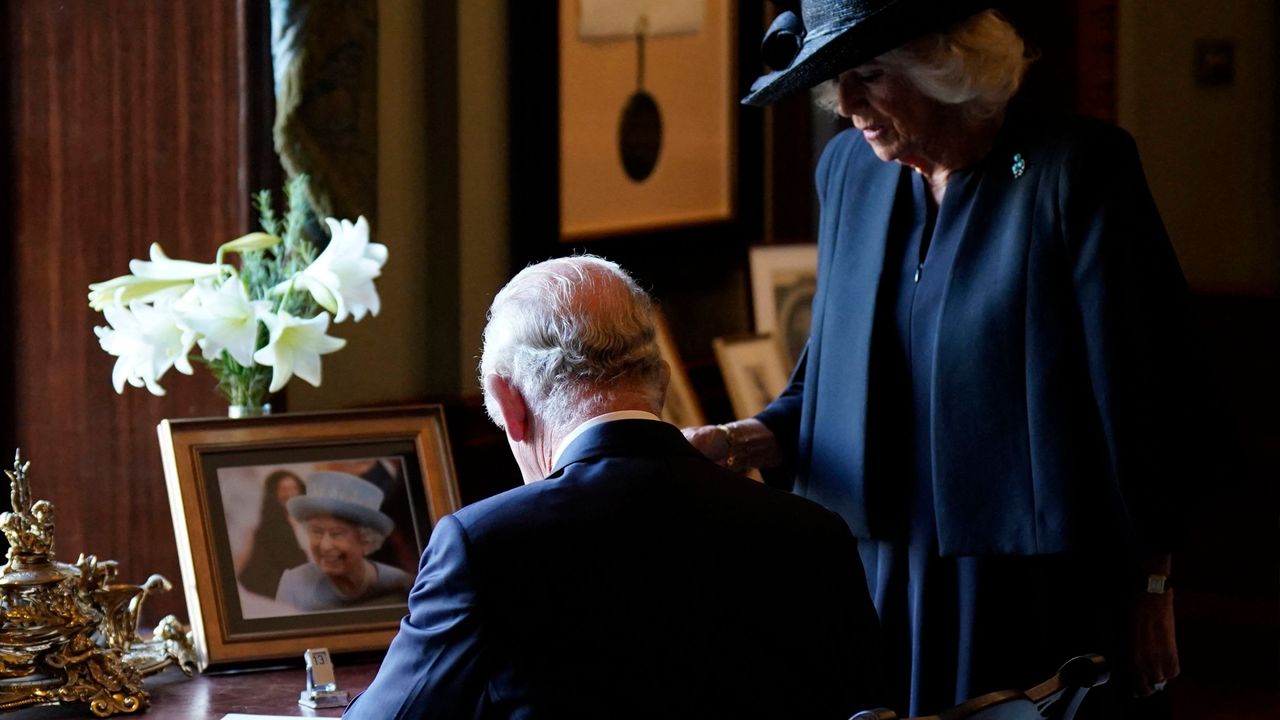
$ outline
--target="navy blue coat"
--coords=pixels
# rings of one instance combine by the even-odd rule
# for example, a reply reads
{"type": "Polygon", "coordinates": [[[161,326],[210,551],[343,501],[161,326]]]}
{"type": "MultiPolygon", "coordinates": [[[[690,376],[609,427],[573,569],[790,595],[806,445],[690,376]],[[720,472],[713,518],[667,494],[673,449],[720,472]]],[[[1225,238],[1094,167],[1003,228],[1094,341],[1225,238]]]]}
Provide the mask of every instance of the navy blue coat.
{"type": "Polygon", "coordinates": [[[422,560],[406,617],[373,684],[346,712],[347,718],[707,718],[711,717],[846,718],[859,708],[879,703],[872,675],[879,634],[853,538],[839,517],[815,504],[734,475],[705,460],[670,424],[624,419],[593,427],[571,443],[550,477],[466,507],[438,524],[422,560]]]}
{"type": "MultiPolygon", "coordinates": [[[[1143,554],[1168,551],[1176,524],[1175,503],[1191,472],[1190,451],[1185,282],[1149,191],[1132,138],[1116,127],[1078,117],[1050,122],[1014,114],[1007,120],[991,152],[979,166],[953,175],[939,210],[934,240],[959,243],[940,309],[931,395],[933,482],[939,546],[942,555],[1039,554],[1101,546],[1143,554]]],[[[819,273],[809,344],[786,392],[759,416],[778,436],[792,463],[771,479],[840,513],[858,537],[891,537],[905,515],[892,507],[912,459],[877,455],[886,444],[876,437],[874,327],[878,297],[892,210],[905,167],[879,161],[858,132],[845,131],[830,142],[816,172],[822,211],[819,240],[819,273]]]]}

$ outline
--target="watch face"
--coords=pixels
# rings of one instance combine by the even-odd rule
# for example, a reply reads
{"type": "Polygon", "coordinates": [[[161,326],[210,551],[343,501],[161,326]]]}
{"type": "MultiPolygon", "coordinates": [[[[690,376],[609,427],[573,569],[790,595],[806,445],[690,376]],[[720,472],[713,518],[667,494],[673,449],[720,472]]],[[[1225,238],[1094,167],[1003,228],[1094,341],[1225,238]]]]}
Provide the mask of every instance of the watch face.
{"type": "Polygon", "coordinates": [[[1162,575],[1151,574],[1147,579],[1146,592],[1153,594],[1162,594],[1166,591],[1167,577],[1162,575]]]}

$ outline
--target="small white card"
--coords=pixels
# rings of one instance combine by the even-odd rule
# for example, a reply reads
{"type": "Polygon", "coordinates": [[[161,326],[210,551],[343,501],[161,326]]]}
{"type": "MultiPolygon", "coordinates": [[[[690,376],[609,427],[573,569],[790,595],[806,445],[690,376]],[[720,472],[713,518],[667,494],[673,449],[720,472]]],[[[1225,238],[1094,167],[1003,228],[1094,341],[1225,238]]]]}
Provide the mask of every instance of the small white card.
{"type": "Polygon", "coordinates": [[[332,663],[327,648],[307,649],[304,654],[305,665],[309,672],[308,681],[308,688],[323,688],[332,690],[336,686],[336,682],[332,663]]]}

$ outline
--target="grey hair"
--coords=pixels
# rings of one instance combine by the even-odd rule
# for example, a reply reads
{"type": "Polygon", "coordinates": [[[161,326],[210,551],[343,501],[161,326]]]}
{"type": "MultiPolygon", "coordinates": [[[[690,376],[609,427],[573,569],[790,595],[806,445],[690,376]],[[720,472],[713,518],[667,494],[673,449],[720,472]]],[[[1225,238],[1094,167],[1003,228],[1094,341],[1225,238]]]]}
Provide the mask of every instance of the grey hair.
{"type": "Polygon", "coordinates": [[[365,526],[356,524],[365,557],[371,554],[381,548],[387,538],[387,535],[376,530],[365,526]]]}
{"type": "MultiPolygon", "coordinates": [[[[620,392],[660,393],[664,369],[655,329],[655,312],[652,300],[624,270],[610,261],[589,254],[545,261],[525,268],[497,293],[489,310],[479,371],[482,388],[485,376],[496,374],[516,386],[533,414],[555,429],[567,429],[573,422],[600,413],[620,392]]],[[[491,419],[502,428],[502,418],[495,399],[485,390],[485,407],[491,419]]]]}
{"type": "MultiPolygon", "coordinates": [[[[1001,112],[1021,86],[1027,69],[1036,57],[1028,53],[1024,42],[1012,25],[996,10],[988,9],[961,21],[944,32],[925,35],[879,56],[876,61],[884,67],[898,71],[926,96],[946,104],[959,105],[972,118],[990,118],[1001,112]]],[[[834,112],[836,105],[835,83],[827,82],[815,88],[814,101],[821,107],[834,112]]]]}

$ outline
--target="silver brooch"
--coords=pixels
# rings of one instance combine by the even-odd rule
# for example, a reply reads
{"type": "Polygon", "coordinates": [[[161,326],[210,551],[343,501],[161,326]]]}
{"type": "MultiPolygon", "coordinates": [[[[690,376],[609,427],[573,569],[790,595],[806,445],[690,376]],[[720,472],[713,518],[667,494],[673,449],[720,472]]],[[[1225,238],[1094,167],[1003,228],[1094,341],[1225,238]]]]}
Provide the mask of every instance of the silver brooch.
{"type": "Polygon", "coordinates": [[[1013,156],[1013,162],[1011,168],[1012,175],[1016,178],[1020,178],[1024,174],[1026,167],[1026,163],[1023,157],[1020,153],[1015,153],[1013,156]]]}

